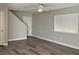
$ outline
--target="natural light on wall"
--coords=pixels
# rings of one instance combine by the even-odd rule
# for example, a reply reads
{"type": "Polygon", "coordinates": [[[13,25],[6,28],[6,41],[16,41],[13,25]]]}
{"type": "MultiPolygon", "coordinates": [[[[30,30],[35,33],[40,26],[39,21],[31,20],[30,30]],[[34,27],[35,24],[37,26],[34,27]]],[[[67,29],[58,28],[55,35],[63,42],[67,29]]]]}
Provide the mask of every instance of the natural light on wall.
{"type": "Polygon", "coordinates": [[[77,13],[72,13],[74,14],[69,14],[59,15],[55,15],[54,18],[54,32],[59,32],[72,33],[77,33],[78,35],[78,20],[79,14],[77,13]]]}

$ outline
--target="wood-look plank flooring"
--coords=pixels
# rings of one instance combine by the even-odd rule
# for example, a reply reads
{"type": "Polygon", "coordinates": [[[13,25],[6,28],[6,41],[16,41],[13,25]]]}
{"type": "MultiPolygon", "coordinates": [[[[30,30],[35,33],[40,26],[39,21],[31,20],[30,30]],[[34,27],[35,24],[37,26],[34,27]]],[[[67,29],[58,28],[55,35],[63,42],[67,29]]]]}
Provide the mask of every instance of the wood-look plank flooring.
{"type": "Polygon", "coordinates": [[[14,41],[10,41],[8,46],[0,47],[0,55],[79,55],[79,50],[71,48],[61,45],[51,42],[47,41],[34,37],[28,37],[28,40],[24,40],[14,41]]]}

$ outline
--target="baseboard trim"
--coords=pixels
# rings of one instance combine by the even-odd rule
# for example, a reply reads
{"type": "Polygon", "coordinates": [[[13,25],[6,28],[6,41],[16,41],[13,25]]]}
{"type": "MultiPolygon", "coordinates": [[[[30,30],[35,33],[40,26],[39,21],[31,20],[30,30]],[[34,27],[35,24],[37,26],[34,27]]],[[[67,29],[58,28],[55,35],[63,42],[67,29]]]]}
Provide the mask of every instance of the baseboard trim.
{"type": "Polygon", "coordinates": [[[25,37],[23,38],[22,38],[10,39],[7,41],[12,41],[23,40],[28,39],[25,37]]]}
{"type": "Polygon", "coordinates": [[[46,38],[34,35],[32,36],[45,40],[56,43],[62,45],[72,48],[77,49],[79,49],[79,47],[70,45],[68,44],[63,43],[56,41],[46,38]]]}
{"type": "Polygon", "coordinates": [[[9,44],[7,43],[2,43],[4,44],[0,44],[0,45],[7,46],[9,44]]]}
{"type": "Polygon", "coordinates": [[[9,45],[7,44],[9,43],[6,43],[2,45],[6,46],[9,45]]]}

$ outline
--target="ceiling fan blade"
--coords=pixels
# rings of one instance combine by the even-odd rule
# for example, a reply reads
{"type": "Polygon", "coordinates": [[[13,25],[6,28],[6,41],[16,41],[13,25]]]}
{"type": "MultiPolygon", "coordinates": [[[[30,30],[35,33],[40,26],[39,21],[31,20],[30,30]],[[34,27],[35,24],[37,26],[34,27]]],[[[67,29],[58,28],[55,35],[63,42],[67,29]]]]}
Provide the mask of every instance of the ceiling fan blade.
{"type": "Polygon", "coordinates": [[[51,6],[47,7],[45,7],[45,10],[50,11],[56,9],[56,7],[54,6],[49,7],[51,6]]]}

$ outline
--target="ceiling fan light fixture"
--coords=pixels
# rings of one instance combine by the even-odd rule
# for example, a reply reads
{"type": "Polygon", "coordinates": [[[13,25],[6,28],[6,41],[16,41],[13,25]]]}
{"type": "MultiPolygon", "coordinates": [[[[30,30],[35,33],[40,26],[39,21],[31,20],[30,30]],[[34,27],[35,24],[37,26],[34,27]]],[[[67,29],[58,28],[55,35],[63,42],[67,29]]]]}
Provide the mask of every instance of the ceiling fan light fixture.
{"type": "Polygon", "coordinates": [[[43,10],[40,8],[39,7],[38,12],[42,12],[43,10]]]}

